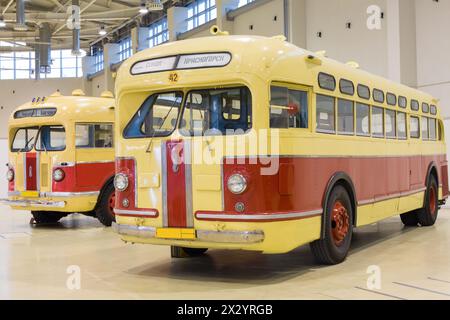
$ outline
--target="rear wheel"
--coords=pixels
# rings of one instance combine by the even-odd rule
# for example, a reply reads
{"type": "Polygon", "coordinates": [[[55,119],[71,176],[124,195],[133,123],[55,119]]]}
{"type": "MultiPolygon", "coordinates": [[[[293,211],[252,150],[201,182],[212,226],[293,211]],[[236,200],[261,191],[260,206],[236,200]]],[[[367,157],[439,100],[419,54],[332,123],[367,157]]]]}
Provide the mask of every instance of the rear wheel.
{"type": "Polygon", "coordinates": [[[67,213],[56,212],[46,211],[31,211],[34,221],[29,221],[32,223],[41,224],[56,223],[62,218],[68,215],[67,213]]]}
{"type": "Polygon", "coordinates": [[[327,205],[324,220],[325,235],[323,239],[318,240],[310,244],[311,250],[318,263],[332,265],[340,263],[344,261],[348,254],[351,242],[353,230],[353,211],[351,201],[347,191],[342,185],[337,185],[331,192],[327,201],[327,205]]]}
{"type": "Polygon", "coordinates": [[[417,215],[417,210],[413,210],[415,211],[408,212],[400,215],[402,223],[406,226],[412,226],[410,227],[417,226],[419,222],[417,215]]]}
{"type": "Polygon", "coordinates": [[[115,207],[115,190],[113,185],[109,184],[106,188],[102,194],[100,199],[99,204],[95,212],[97,219],[104,225],[108,227],[112,225],[112,222],[115,222],[114,205],[115,207]]]}
{"type": "Polygon", "coordinates": [[[171,246],[171,257],[174,258],[184,258],[195,257],[203,255],[208,249],[184,248],[186,247],[171,246]]]}
{"type": "Polygon", "coordinates": [[[418,222],[423,226],[433,226],[437,220],[439,207],[438,200],[438,188],[436,176],[432,175],[429,178],[425,199],[424,208],[418,210],[417,212],[418,222]]]}

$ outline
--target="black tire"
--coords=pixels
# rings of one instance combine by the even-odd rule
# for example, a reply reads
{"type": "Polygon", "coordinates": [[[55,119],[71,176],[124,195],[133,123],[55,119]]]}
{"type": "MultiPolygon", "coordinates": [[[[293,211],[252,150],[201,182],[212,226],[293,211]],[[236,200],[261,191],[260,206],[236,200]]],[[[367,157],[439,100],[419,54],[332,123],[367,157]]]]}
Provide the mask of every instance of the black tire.
{"type": "Polygon", "coordinates": [[[62,218],[68,215],[67,213],[56,212],[48,211],[31,211],[34,221],[37,224],[45,224],[56,223],[62,218]]]}
{"type": "Polygon", "coordinates": [[[186,247],[171,246],[171,257],[174,258],[184,258],[197,257],[202,255],[209,249],[184,248],[186,247]]]}
{"type": "Polygon", "coordinates": [[[110,227],[115,220],[115,215],[113,210],[114,208],[114,202],[115,190],[113,184],[108,184],[102,193],[97,207],[95,211],[95,215],[100,222],[106,227],[110,227]]]}
{"type": "Polygon", "coordinates": [[[351,242],[353,231],[353,212],[352,205],[349,194],[343,186],[337,185],[331,192],[327,200],[326,205],[324,220],[325,235],[324,238],[313,242],[310,245],[311,250],[317,262],[321,264],[332,265],[338,264],[344,261],[348,254],[351,242]]]}
{"type": "Polygon", "coordinates": [[[417,214],[417,210],[414,210],[400,215],[402,223],[406,226],[411,227],[419,226],[418,225],[419,222],[417,214]]]}
{"type": "Polygon", "coordinates": [[[418,210],[417,213],[418,221],[421,226],[433,226],[437,220],[439,208],[438,197],[438,193],[439,191],[436,177],[434,175],[430,175],[425,196],[424,207],[418,210]]]}

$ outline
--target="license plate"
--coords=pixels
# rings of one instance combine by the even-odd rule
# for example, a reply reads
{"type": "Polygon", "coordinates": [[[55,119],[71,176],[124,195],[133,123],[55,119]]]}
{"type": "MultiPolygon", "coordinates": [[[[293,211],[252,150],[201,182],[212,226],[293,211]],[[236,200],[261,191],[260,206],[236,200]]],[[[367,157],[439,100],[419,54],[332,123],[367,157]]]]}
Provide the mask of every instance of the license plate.
{"type": "Polygon", "coordinates": [[[156,236],[157,238],[166,239],[175,239],[192,240],[196,239],[196,234],[195,229],[177,228],[158,228],[156,232],[156,236]]]}
{"type": "Polygon", "coordinates": [[[39,196],[39,192],[37,191],[25,191],[21,192],[21,194],[22,197],[31,198],[38,198],[39,196]]]}

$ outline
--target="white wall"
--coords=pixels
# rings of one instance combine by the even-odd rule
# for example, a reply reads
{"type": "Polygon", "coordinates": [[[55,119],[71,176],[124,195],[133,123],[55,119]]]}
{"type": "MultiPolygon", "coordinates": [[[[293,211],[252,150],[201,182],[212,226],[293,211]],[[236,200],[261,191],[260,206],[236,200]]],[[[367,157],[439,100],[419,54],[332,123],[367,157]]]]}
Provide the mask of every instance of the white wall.
{"type": "Polygon", "coordinates": [[[7,138],[7,124],[10,114],[19,106],[28,101],[30,101],[35,97],[41,97],[48,96],[58,90],[64,95],[69,95],[75,89],[82,88],[82,82],[81,78],[65,78],[61,79],[44,79],[36,81],[37,80],[0,80],[0,138],[7,138]]]}
{"type": "Polygon", "coordinates": [[[437,2],[431,1],[416,0],[416,20],[417,48],[417,76],[418,88],[427,92],[441,99],[441,106],[445,117],[450,118],[450,40],[449,36],[450,28],[450,1],[441,1],[437,2]]]}
{"type": "Polygon", "coordinates": [[[235,18],[232,33],[239,35],[256,35],[269,36],[284,35],[284,17],[283,0],[272,0],[272,1],[260,6],[259,6],[252,10],[244,13],[235,18]],[[249,26],[254,26],[252,31],[249,26]]]}
{"type": "Polygon", "coordinates": [[[342,62],[346,62],[351,60],[359,63],[361,68],[370,72],[383,76],[388,76],[387,63],[387,36],[386,19],[382,20],[382,26],[381,30],[369,30],[367,27],[367,8],[373,4],[379,5],[383,11],[386,11],[386,0],[308,0],[306,4],[307,28],[307,49],[312,51],[327,50],[327,56],[342,62]],[[346,28],[346,22],[351,22],[352,26],[350,30],[346,28]],[[322,39],[317,36],[317,32],[322,32],[322,39]]]}
{"type": "Polygon", "coordinates": [[[8,144],[7,139],[1,138],[0,139],[0,191],[0,198],[4,198],[7,197],[8,183],[7,185],[6,178],[6,173],[7,169],[6,165],[8,162],[8,144]]]}

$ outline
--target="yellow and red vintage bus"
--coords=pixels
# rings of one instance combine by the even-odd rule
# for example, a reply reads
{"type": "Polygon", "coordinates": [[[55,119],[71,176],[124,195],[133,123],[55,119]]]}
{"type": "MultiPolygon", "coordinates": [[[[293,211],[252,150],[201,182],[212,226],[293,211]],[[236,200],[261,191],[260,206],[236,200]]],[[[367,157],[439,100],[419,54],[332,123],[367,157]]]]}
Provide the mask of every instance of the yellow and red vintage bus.
{"type": "Polygon", "coordinates": [[[443,124],[436,98],[429,95],[360,70],[355,63],[342,64],[326,57],[323,53],[312,53],[290,44],[282,37],[228,36],[224,35],[176,42],[143,51],[124,62],[116,77],[116,223],[113,228],[125,242],[170,245],[173,257],[195,256],[211,248],[252,250],[267,253],[284,253],[309,242],[314,255],[320,263],[337,264],[347,257],[354,229],[396,215],[408,226],[429,226],[435,223],[439,207],[449,195],[443,124]]]}
{"type": "Polygon", "coordinates": [[[115,191],[113,184],[115,170],[114,165],[114,99],[112,93],[104,92],[101,97],[88,97],[80,90],[75,90],[71,96],[63,96],[58,92],[46,98],[34,98],[32,102],[24,104],[14,111],[9,120],[9,159],[7,175],[8,185],[8,198],[2,201],[15,209],[31,211],[35,223],[49,223],[56,222],[71,213],[81,213],[97,217],[104,225],[109,226],[115,220],[113,209],[115,191]]]}

